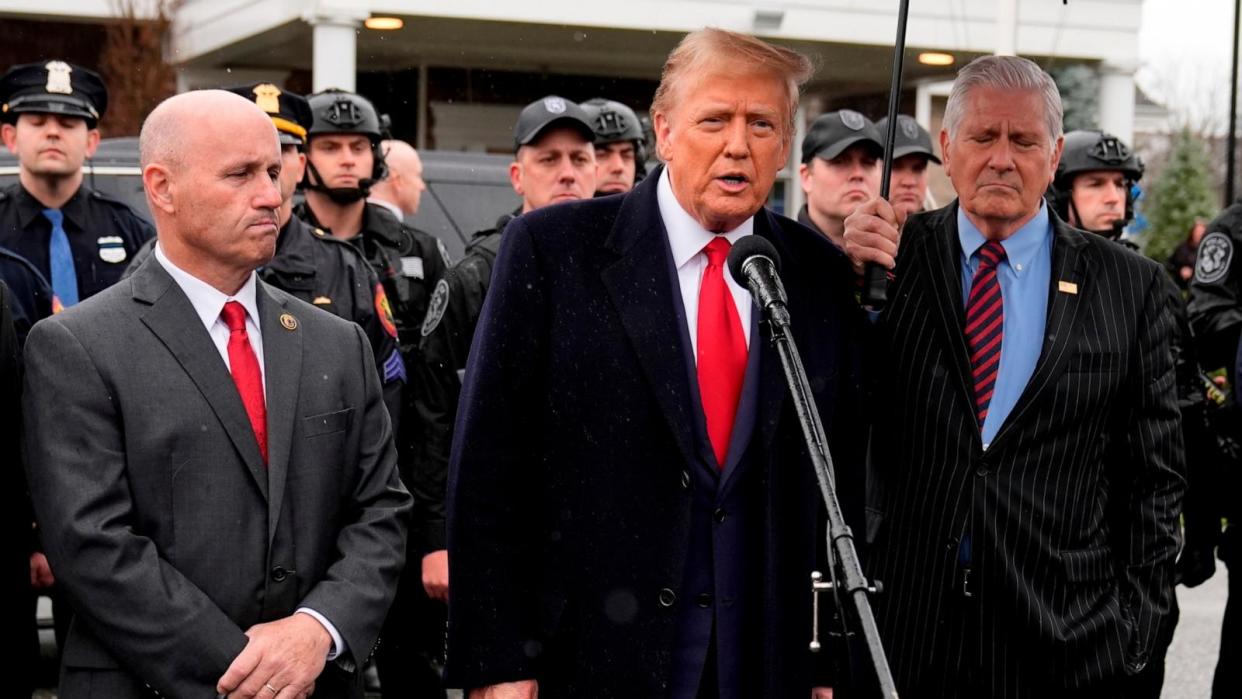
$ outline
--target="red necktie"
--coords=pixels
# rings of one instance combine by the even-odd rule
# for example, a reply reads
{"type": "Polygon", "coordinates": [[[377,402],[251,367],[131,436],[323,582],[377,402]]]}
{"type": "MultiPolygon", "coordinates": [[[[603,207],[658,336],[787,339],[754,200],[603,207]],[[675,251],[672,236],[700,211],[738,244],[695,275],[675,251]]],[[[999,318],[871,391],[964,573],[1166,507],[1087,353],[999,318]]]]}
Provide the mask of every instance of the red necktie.
{"type": "Polygon", "coordinates": [[[229,301],[224,305],[221,315],[230,332],[227,348],[231,371],[235,383],[243,403],[265,464],[268,459],[268,447],[265,400],[262,378],[256,355],[249,341],[245,325],[246,312],[243,306],[235,301],[229,301]]]}
{"type": "Polygon", "coordinates": [[[697,319],[697,366],[701,400],[706,419],[708,434],[719,468],[724,469],[747,362],[747,345],[734,299],[724,279],[724,267],[732,243],[720,235],[702,249],[709,260],[700,285],[697,319]]]}
{"type": "Polygon", "coordinates": [[[1006,256],[1005,250],[999,241],[991,240],[979,249],[980,263],[973,278],[971,290],[966,308],[966,322],[965,333],[968,344],[975,392],[977,421],[981,429],[987,416],[998,373],[1003,336],[1003,295],[997,276],[997,266],[1006,256]]]}

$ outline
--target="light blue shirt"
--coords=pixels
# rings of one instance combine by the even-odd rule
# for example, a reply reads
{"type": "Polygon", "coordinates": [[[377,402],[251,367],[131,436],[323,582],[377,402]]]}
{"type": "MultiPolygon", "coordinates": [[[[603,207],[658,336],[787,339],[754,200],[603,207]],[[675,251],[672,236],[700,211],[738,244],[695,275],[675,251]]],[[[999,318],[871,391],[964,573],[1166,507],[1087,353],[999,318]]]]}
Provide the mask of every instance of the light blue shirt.
{"type": "MultiPolygon", "coordinates": [[[[1042,203],[1037,215],[1002,243],[1007,258],[999,264],[997,272],[1003,298],[1003,335],[998,376],[981,436],[984,449],[988,448],[1020,397],[1031,377],[1039,359],[1044,340],[1050,284],[1052,257],[1052,230],[1046,205],[1042,203]]],[[[981,261],[977,253],[987,240],[959,206],[957,213],[957,222],[961,249],[962,291],[963,307],[969,297],[974,275],[981,261]]]]}

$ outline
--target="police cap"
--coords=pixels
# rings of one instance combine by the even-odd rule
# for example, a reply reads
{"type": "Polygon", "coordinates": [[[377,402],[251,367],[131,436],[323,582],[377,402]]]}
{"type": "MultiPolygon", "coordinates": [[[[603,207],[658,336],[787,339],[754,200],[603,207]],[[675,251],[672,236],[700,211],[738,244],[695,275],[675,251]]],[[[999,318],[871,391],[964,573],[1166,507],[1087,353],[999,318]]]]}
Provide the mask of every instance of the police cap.
{"type": "Polygon", "coordinates": [[[284,91],[272,83],[255,83],[246,85],[229,87],[224,89],[253,101],[272,118],[283,145],[305,145],[308,130],[312,124],[313,118],[309,102],[300,95],[284,91]]]}
{"type": "MultiPolygon", "coordinates": [[[[893,160],[912,154],[924,154],[931,161],[941,165],[941,160],[935,155],[930,134],[912,116],[904,115],[898,115],[896,132],[894,141],[893,160]]],[[[884,117],[876,124],[876,128],[882,139],[887,139],[888,118],[884,117]]]]}
{"type": "Polygon", "coordinates": [[[554,125],[577,129],[588,143],[595,142],[595,134],[587,114],[578,104],[558,96],[551,95],[535,101],[526,106],[519,115],[514,131],[515,151],[535,141],[545,130],[554,125]]]}
{"type": "Polygon", "coordinates": [[[856,111],[845,109],[823,114],[813,121],[802,143],[802,162],[807,163],[816,156],[830,161],[855,144],[866,144],[879,155],[883,152],[882,138],[871,120],[856,111]]]}
{"type": "Polygon", "coordinates": [[[0,79],[0,119],[12,123],[20,113],[44,113],[84,118],[93,129],[106,111],[108,100],[107,89],[101,77],[93,71],[58,60],[48,62],[23,64],[11,67],[0,79]]]}

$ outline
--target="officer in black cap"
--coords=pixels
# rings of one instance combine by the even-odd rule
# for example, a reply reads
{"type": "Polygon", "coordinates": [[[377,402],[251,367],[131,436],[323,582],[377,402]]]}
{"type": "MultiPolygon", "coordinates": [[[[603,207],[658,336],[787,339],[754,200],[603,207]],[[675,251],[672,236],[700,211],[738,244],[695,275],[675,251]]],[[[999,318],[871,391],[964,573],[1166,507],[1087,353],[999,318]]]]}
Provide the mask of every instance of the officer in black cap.
{"type": "Polygon", "coordinates": [[[18,157],[20,167],[19,182],[0,190],[0,245],[27,259],[51,283],[56,297],[56,308],[69,307],[99,292],[120,279],[130,258],[144,242],[155,235],[152,228],[123,203],[84,186],[82,166],[99,145],[98,122],[107,108],[107,90],[102,80],[95,72],[57,60],[13,66],[0,79],[0,135],[8,149],[18,157]]]}
{"type": "Polygon", "coordinates": [[[596,179],[596,196],[601,196],[628,192],[646,176],[646,138],[642,123],[634,111],[622,103],[602,98],[594,98],[583,103],[582,106],[595,133],[596,179]]]}
{"type": "Polygon", "coordinates": [[[844,249],[844,220],[861,204],[880,195],[880,160],[883,154],[882,138],[872,121],[856,111],[843,109],[822,115],[813,121],[802,144],[802,163],[799,169],[801,184],[808,200],[798,215],[799,222],[821,233],[839,248],[844,249]]]}
{"type": "Polygon", "coordinates": [[[499,219],[495,227],[475,234],[464,256],[438,284],[421,330],[423,365],[416,369],[425,377],[417,401],[420,419],[424,421],[427,442],[413,480],[407,483],[418,504],[410,535],[424,546],[423,575],[430,596],[447,601],[448,592],[444,497],[453,427],[467,355],[489,284],[504,228],[517,215],[560,202],[593,197],[595,190],[595,134],[586,111],[574,102],[552,94],[527,105],[520,114],[514,132],[515,160],[510,166],[510,181],[523,202],[520,209],[499,219]]]}
{"type": "MultiPolygon", "coordinates": [[[[397,332],[385,292],[374,272],[358,250],[348,243],[334,238],[321,229],[314,228],[292,215],[293,195],[303,176],[306,160],[304,152],[308,129],[312,121],[309,104],[304,97],[284,90],[271,83],[256,83],[226,89],[253,101],[273,119],[282,147],[282,167],[280,177],[282,204],[278,212],[281,227],[274,258],[257,272],[264,281],[318,307],[358,324],[370,339],[387,404],[395,419],[400,415],[406,374],[397,339],[397,332]]],[[[150,241],[135,257],[129,272],[138,268],[150,253],[154,241],[150,241]]]]}
{"type": "MultiPolygon", "coordinates": [[[[924,210],[927,201],[928,181],[928,166],[930,162],[941,164],[933,149],[931,135],[912,116],[898,115],[889,185],[889,201],[896,208],[904,210],[906,215],[924,210]]],[[[889,120],[885,116],[875,125],[882,138],[887,138],[889,120]]]]}

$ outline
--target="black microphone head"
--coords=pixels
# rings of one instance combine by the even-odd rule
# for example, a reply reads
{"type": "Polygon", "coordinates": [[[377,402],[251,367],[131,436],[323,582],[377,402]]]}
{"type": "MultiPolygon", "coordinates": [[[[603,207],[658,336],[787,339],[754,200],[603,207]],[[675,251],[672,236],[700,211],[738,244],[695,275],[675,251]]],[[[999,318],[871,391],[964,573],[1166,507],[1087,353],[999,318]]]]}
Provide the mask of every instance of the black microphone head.
{"type": "Polygon", "coordinates": [[[766,239],[758,235],[753,234],[742,237],[737,243],[733,245],[727,259],[728,268],[734,279],[740,283],[745,283],[746,277],[742,269],[745,262],[750,258],[757,255],[770,259],[775,270],[779,272],[780,264],[779,255],[772,244],[766,239]]]}

